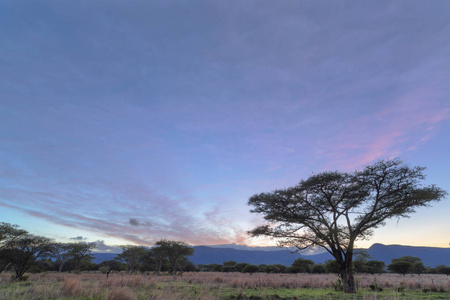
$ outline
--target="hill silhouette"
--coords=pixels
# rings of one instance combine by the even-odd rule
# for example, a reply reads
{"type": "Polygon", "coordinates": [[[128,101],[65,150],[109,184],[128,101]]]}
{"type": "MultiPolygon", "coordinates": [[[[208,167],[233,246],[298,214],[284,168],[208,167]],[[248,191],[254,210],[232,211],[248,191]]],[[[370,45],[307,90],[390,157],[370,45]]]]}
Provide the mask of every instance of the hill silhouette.
{"type": "MultiPolygon", "coordinates": [[[[302,255],[298,253],[293,253],[289,250],[241,250],[230,248],[223,248],[204,246],[194,246],[195,250],[194,255],[189,258],[194,264],[210,264],[214,263],[221,264],[226,261],[231,261],[242,262],[259,265],[260,264],[280,264],[290,266],[296,259],[301,258],[309,259],[317,263],[321,263],[333,258],[328,252],[311,255],[302,255]]],[[[412,256],[421,258],[425,266],[434,267],[438,265],[450,265],[450,248],[424,247],[397,245],[386,245],[375,243],[367,250],[372,260],[379,260],[385,262],[388,266],[393,258],[398,258],[402,256],[412,256]]],[[[99,263],[102,261],[114,259],[117,254],[111,253],[94,253],[94,262],[99,263]]]]}

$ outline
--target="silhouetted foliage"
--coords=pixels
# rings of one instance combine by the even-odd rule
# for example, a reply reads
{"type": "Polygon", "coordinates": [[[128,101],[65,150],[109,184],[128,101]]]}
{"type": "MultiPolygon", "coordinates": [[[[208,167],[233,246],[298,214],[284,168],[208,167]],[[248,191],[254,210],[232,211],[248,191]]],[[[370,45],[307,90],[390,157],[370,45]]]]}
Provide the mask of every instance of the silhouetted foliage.
{"type": "Polygon", "coordinates": [[[325,260],[324,268],[327,274],[328,273],[332,273],[339,274],[340,270],[340,266],[338,262],[335,260],[327,260],[326,262],[325,260]]]}
{"type": "Polygon", "coordinates": [[[411,168],[401,163],[397,158],[393,160],[380,161],[363,169],[352,173],[336,172],[323,172],[301,181],[298,185],[293,187],[255,195],[249,199],[248,204],[254,208],[250,212],[263,214],[267,224],[258,227],[249,232],[253,236],[267,236],[278,239],[279,246],[295,246],[300,250],[316,246],[321,247],[331,254],[339,265],[339,272],[345,292],[356,292],[353,270],[353,258],[355,241],[368,238],[372,235],[373,229],[384,225],[386,220],[395,217],[407,217],[414,212],[417,207],[426,206],[433,201],[439,201],[447,195],[445,191],[433,185],[423,186],[419,183],[426,178],[423,173],[424,167],[415,167],[411,168]]]}
{"type": "Polygon", "coordinates": [[[314,264],[312,268],[311,273],[316,274],[321,274],[326,273],[326,271],[323,265],[321,264],[314,264]]]}
{"type": "Polygon", "coordinates": [[[438,274],[444,274],[448,276],[450,275],[450,266],[440,265],[438,266],[436,266],[435,269],[438,274]]]}
{"type": "Polygon", "coordinates": [[[161,252],[168,261],[169,263],[169,270],[170,274],[174,274],[179,270],[181,271],[183,267],[183,263],[187,256],[193,255],[194,249],[184,242],[180,241],[163,240],[164,239],[157,242],[156,243],[154,248],[161,252]]]}
{"type": "Polygon", "coordinates": [[[40,259],[45,259],[51,256],[52,247],[51,246],[51,239],[45,237],[28,234],[24,234],[10,242],[7,246],[3,247],[0,254],[4,259],[10,263],[14,270],[16,279],[18,279],[33,266],[34,262],[40,259]]]}
{"type": "Polygon", "coordinates": [[[413,274],[413,273],[421,275],[425,270],[425,268],[420,258],[418,257],[406,256],[402,256],[404,257],[396,258],[391,260],[391,264],[387,267],[390,272],[405,275],[409,273],[413,274]]]}
{"type": "Polygon", "coordinates": [[[246,265],[242,271],[244,273],[249,273],[251,275],[255,273],[260,271],[260,268],[258,266],[254,265],[247,265],[247,267],[246,265]]]}
{"type": "Polygon", "coordinates": [[[139,271],[139,270],[144,262],[148,251],[149,250],[142,246],[123,245],[125,246],[122,246],[123,251],[122,253],[117,255],[115,259],[122,262],[125,262],[127,266],[127,270],[130,274],[139,271]]]}
{"type": "Polygon", "coordinates": [[[367,272],[371,274],[379,274],[383,273],[385,268],[385,263],[382,261],[374,260],[370,260],[366,262],[367,268],[367,272]]]}
{"type": "Polygon", "coordinates": [[[311,271],[312,266],[314,265],[314,261],[306,259],[300,258],[298,258],[293,262],[291,266],[294,271],[295,269],[295,272],[290,272],[293,273],[310,273],[311,271]]]}
{"type": "Polygon", "coordinates": [[[68,243],[67,242],[66,247],[68,247],[68,254],[70,258],[71,262],[73,262],[73,268],[76,272],[80,272],[82,262],[84,262],[85,268],[85,269],[89,269],[86,265],[90,263],[93,258],[92,255],[92,249],[94,249],[96,245],[93,243],[78,242],[76,243],[68,243]]]}

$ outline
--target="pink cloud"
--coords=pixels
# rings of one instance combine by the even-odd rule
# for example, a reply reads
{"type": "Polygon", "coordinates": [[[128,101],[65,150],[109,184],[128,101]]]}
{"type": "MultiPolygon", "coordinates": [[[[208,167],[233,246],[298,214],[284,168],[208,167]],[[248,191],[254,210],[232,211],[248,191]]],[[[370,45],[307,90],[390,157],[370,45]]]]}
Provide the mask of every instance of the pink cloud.
{"type": "Polygon", "coordinates": [[[332,141],[333,146],[327,146],[325,152],[331,161],[323,169],[335,167],[351,170],[379,159],[386,159],[401,156],[404,152],[416,149],[422,144],[430,139],[441,123],[450,118],[450,108],[442,105],[437,99],[437,92],[425,88],[394,100],[389,107],[372,115],[364,116],[357,119],[332,141]]]}

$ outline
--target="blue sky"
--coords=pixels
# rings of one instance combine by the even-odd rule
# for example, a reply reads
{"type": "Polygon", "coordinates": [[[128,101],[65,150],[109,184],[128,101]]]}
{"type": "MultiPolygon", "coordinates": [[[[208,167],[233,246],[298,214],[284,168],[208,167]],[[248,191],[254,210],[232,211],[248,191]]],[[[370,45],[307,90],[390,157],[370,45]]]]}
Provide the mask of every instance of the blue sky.
{"type": "MultiPolygon", "coordinates": [[[[16,224],[27,230],[63,241],[75,238],[112,245],[130,243],[150,245],[160,238],[181,240],[194,244],[234,243],[252,245],[267,245],[275,242],[262,239],[250,239],[246,232],[262,222],[261,217],[250,213],[247,201],[253,194],[294,185],[314,173],[329,170],[352,171],[377,160],[399,157],[408,164],[426,166],[427,181],[450,191],[448,172],[450,165],[450,3],[446,1],[95,1],[1,1],[0,10],[0,220],[16,224]]],[[[360,242],[357,246],[366,247],[376,243],[448,247],[450,240],[449,203],[447,199],[428,208],[421,209],[409,219],[391,220],[368,241],[360,242]]]]}

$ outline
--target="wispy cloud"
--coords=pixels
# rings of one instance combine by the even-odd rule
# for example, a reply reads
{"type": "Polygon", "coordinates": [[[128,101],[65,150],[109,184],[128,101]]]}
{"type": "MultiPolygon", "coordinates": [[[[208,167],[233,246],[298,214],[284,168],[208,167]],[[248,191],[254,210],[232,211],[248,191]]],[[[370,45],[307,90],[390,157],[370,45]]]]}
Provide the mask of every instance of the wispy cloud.
{"type": "Polygon", "coordinates": [[[125,5],[121,3],[80,2],[62,3],[44,1],[46,6],[31,4],[25,9],[18,3],[1,3],[0,46],[0,120],[0,205],[18,210],[58,225],[92,232],[94,241],[112,236],[133,243],[149,245],[161,238],[180,239],[194,244],[246,243],[246,231],[262,220],[248,214],[247,198],[257,192],[292,185],[313,172],[332,169],[351,170],[378,159],[419,153],[447,136],[450,113],[448,81],[450,77],[448,5],[435,2],[364,3],[348,7],[343,3],[283,2],[275,6],[269,1],[221,3],[196,1],[184,4],[142,2],[125,5]]]}

